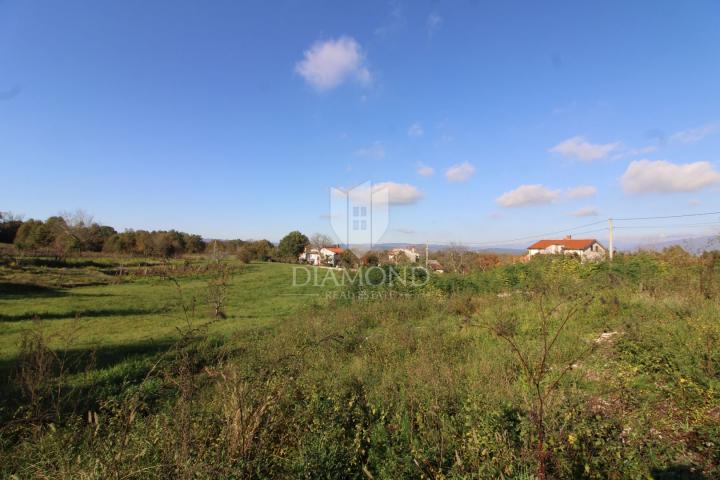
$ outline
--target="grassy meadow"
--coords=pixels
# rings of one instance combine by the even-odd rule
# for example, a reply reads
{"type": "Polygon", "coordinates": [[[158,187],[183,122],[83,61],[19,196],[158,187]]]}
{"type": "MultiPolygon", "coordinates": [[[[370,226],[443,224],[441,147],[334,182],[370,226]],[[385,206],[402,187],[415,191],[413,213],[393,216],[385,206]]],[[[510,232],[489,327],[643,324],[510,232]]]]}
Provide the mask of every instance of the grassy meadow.
{"type": "Polygon", "coordinates": [[[658,254],[619,255],[613,263],[583,263],[571,258],[537,258],[526,264],[508,264],[464,275],[433,275],[416,284],[379,282],[379,268],[344,286],[292,287],[293,265],[277,263],[242,263],[230,257],[219,260],[198,256],[169,261],[92,257],[63,261],[29,258],[7,259],[0,270],[0,351],[4,378],[0,409],[1,475],[13,478],[437,478],[658,478],[712,479],[720,477],[720,271],[714,255],[696,257],[674,250],[658,254]]]}
{"type": "MultiPolygon", "coordinates": [[[[200,318],[207,313],[207,287],[212,265],[202,258],[186,262],[137,261],[120,267],[106,257],[89,260],[76,259],[68,261],[68,266],[53,269],[51,260],[30,261],[30,266],[4,266],[0,272],[0,320],[4,326],[0,341],[0,359],[7,360],[16,356],[22,334],[31,324],[53,337],[62,337],[63,332],[74,331],[73,347],[86,349],[121,348],[138,349],[155,344],[171,342],[177,335],[177,328],[185,324],[182,306],[194,298],[200,318]],[[122,267],[125,273],[118,275],[122,267]]],[[[292,267],[286,264],[266,263],[243,265],[226,262],[230,278],[227,286],[225,308],[226,321],[213,325],[212,332],[227,334],[246,328],[270,327],[308,304],[306,293],[319,293],[312,286],[292,288],[292,267]]],[[[318,302],[324,297],[310,297],[318,302]]]]}

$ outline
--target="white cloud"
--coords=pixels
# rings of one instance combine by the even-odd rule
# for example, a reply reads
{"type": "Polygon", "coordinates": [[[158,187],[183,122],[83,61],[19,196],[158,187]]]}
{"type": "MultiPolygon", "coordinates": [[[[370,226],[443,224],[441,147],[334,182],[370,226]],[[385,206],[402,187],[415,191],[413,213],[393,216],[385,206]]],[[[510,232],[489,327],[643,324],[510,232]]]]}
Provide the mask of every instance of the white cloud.
{"type": "Polygon", "coordinates": [[[365,64],[364,54],[359,44],[351,37],[343,36],[338,39],[315,43],[312,47],[304,52],[304,58],[295,65],[295,71],[299,74],[311,85],[319,91],[331,89],[338,86],[348,79],[353,79],[363,85],[371,84],[372,76],[365,64]]]}
{"type": "Polygon", "coordinates": [[[696,191],[716,183],[720,182],[720,175],[709,162],[697,162],[685,164],[675,164],[668,161],[660,160],[655,161],[649,160],[632,161],[621,178],[622,189],[628,193],[648,193],[657,192],[661,193],[674,192],[685,192],[696,191]]]}
{"type": "Polygon", "coordinates": [[[496,199],[496,202],[503,207],[517,207],[529,205],[538,205],[551,203],[557,200],[560,196],[560,190],[552,190],[540,184],[534,184],[530,185],[522,185],[515,189],[505,193],[496,199]]]}
{"type": "Polygon", "coordinates": [[[423,126],[419,123],[417,122],[413,124],[408,128],[408,135],[412,137],[419,137],[423,135],[424,133],[423,126]]]}
{"type": "Polygon", "coordinates": [[[599,214],[598,210],[594,207],[584,207],[570,213],[569,215],[577,217],[579,217],[598,216],[599,214]]]}
{"type": "Polygon", "coordinates": [[[434,168],[430,167],[431,166],[420,165],[418,168],[417,173],[422,176],[427,177],[433,176],[435,172],[434,168]]]}
{"type": "Polygon", "coordinates": [[[435,13],[432,13],[428,15],[426,22],[427,29],[429,34],[434,33],[440,26],[443,20],[442,17],[435,13]]]}
{"type": "Polygon", "coordinates": [[[703,126],[691,129],[689,129],[677,132],[671,135],[670,140],[677,141],[683,143],[694,143],[699,141],[709,135],[720,132],[720,124],[708,124],[703,126]]]}
{"type": "Polygon", "coordinates": [[[423,194],[418,188],[412,185],[392,182],[382,182],[380,183],[373,184],[373,191],[376,191],[384,189],[388,189],[389,203],[392,204],[411,204],[416,202],[422,198],[423,194]]]}
{"type": "Polygon", "coordinates": [[[345,198],[346,194],[353,200],[365,203],[371,194],[373,204],[390,204],[402,205],[415,203],[423,197],[423,193],[416,187],[411,184],[391,182],[392,181],[373,183],[368,181],[360,185],[357,185],[351,188],[335,187],[331,188],[331,195],[340,198],[345,198]],[[387,192],[387,197],[384,196],[387,192]]]}
{"type": "Polygon", "coordinates": [[[354,155],[364,158],[375,159],[379,160],[385,158],[385,150],[383,145],[379,142],[372,143],[372,145],[355,150],[354,155]]]}
{"type": "Polygon", "coordinates": [[[593,196],[597,194],[597,188],[593,186],[587,185],[585,186],[580,186],[568,189],[566,193],[567,197],[573,199],[584,198],[593,196]]]}
{"type": "Polygon", "coordinates": [[[467,161],[461,164],[457,164],[452,166],[446,170],[445,175],[448,180],[452,182],[463,182],[468,180],[475,172],[475,167],[467,161]]]}
{"type": "Polygon", "coordinates": [[[601,159],[606,157],[612,152],[620,147],[620,142],[616,142],[607,144],[593,144],[586,141],[584,137],[580,136],[575,136],[562,142],[550,149],[551,152],[560,154],[567,157],[576,158],[588,162],[601,159]]]}

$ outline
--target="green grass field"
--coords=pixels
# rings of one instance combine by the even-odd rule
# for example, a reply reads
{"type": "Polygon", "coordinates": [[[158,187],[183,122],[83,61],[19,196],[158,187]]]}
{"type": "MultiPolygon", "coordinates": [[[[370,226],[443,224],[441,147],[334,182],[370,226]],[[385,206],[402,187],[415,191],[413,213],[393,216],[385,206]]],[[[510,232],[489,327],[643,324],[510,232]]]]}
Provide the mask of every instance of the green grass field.
{"type": "MultiPolygon", "coordinates": [[[[207,304],[207,282],[210,274],[177,275],[180,290],[172,280],[157,275],[116,281],[116,277],[102,273],[108,267],[88,268],[77,262],[77,268],[65,268],[64,282],[73,282],[74,288],[57,288],[52,286],[60,276],[59,269],[48,268],[37,270],[27,269],[19,273],[7,268],[0,271],[0,318],[3,328],[0,338],[0,360],[7,360],[16,355],[22,331],[30,327],[42,329],[51,336],[72,330],[76,332],[73,346],[84,349],[122,347],[139,351],[142,346],[168,342],[177,337],[177,328],[185,323],[182,304],[196,300],[196,322],[208,321],[211,312],[207,304]]],[[[293,287],[293,267],[287,264],[258,263],[236,267],[230,278],[225,309],[227,318],[213,325],[211,331],[218,334],[229,335],[244,329],[275,326],[290,315],[307,306],[323,302],[324,298],[320,291],[332,288],[330,283],[323,289],[309,285],[293,287]]],[[[110,264],[107,258],[93,264],[110,264]]]]}
{"type": "Polygon", "coordinates": [[[230,258],[219,264],[203,256],[173,261],[85,258],[60,263],[45,259],[8,260],[0,269],[0,309],[3,383],[0,398],[0,475],[22,478],[437,478],[477,478],[534,479],[544,470],[548,478],[712,479],[720,475],[720,277],[715,260],[672,253],[621,255],[611,263],[583,264],[571,258],[542,258],[465,275],[436,275],[421,287],[400,284],[292,287],[293,266],[279,263],[241,264],[230,258]],[[215,318],[212,300],[223,277],[224,318],[215,318]]]}

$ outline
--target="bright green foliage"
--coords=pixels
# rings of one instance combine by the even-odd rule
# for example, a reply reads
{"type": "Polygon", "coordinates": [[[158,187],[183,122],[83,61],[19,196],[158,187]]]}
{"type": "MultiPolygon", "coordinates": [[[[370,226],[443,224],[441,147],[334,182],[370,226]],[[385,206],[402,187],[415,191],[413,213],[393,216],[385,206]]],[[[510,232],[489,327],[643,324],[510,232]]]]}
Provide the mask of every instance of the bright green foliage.
{"type": "Polygon", "coordinates": [[[51,246],[54,241],[54,235],[50,228],[41,221],[35,220],[30,220],[25,222],[20,226],[14,239],[15,245],[22,250],[38,248],[51,246]]]}
{"type": "Polygon", "coordinates": [[[297,261],[298,257],[310,243],[308,237],[298,231],[292,231],[284,237],[281,240],[278,245],[278,255],[283,259],[290,261],[297,261]]]}

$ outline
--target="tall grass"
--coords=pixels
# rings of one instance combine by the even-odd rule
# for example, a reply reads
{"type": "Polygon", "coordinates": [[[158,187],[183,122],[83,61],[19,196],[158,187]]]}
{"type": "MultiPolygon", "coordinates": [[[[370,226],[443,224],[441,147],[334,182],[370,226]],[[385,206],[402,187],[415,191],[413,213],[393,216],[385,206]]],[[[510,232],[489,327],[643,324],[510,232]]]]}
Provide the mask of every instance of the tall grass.
{"type": "Polygon", "coordinates": [[[47,366],[49,357],[41,335],[26,343],[17,367],[34,373],[40,380],[13,384],[30,392],[17,404],[3,397],[2,472],[4,476],[62,478],[538,478],[717,478],[720,474],[720,352],[718,321],[717,270],[709,271],[701,259],[646,254],[620,257],[615,264],[583,264],[567,258],[539,259],[526,265],[510,265],[467,276],[436,276],[422,288],[382,297],[356,295],[365,287],[351,285],[352,295],[292,316],[278,329],[243,330],[224,342],[209,335],[201,324],[224,321],[216,309],[221,279],[213,277],[206,296],[195,299],[206,308],[186,308],[189,320],[172,346],[110,375],[108,367],[62,373],[47,366]],[[33,393],[46,391],[35,385],[75,386],[88,394],[81,405],[57,407],[58,416],[31,415],[32,422],[18,422],[33,407],[33,393]],[[44,352],[28,364],[25,353],[44,352]]]}

